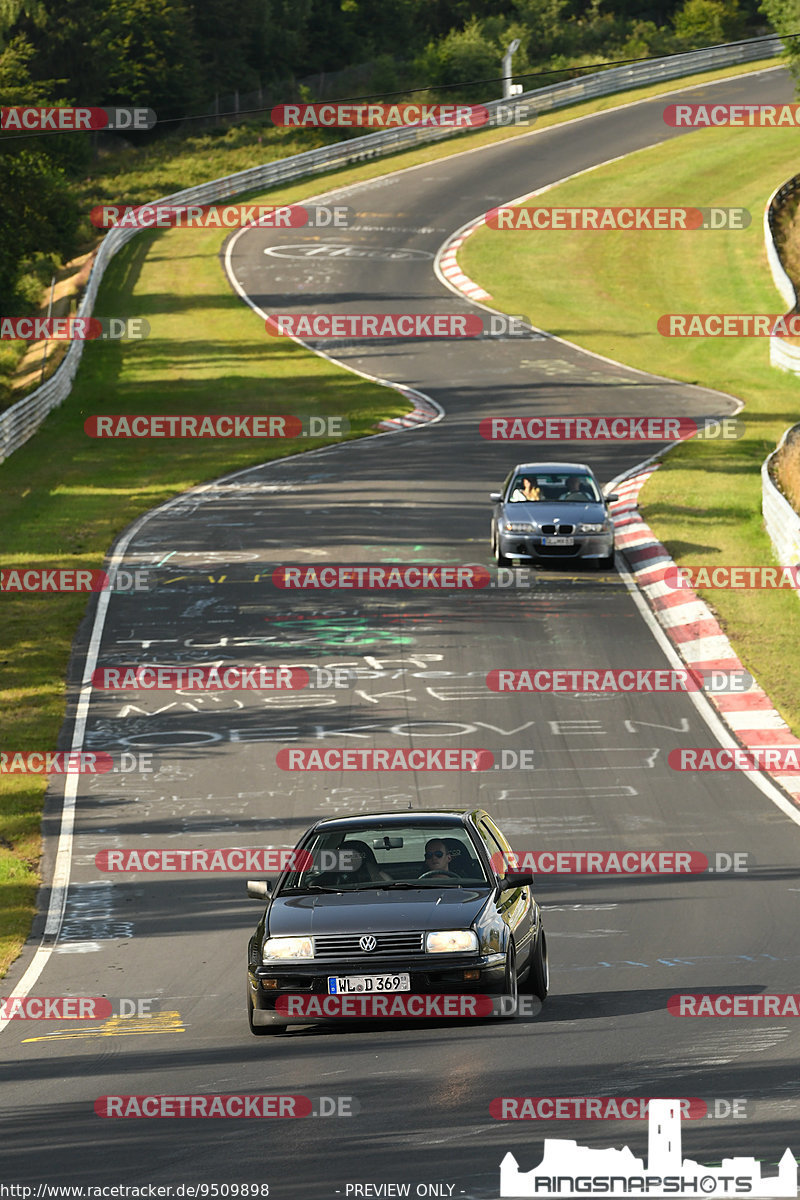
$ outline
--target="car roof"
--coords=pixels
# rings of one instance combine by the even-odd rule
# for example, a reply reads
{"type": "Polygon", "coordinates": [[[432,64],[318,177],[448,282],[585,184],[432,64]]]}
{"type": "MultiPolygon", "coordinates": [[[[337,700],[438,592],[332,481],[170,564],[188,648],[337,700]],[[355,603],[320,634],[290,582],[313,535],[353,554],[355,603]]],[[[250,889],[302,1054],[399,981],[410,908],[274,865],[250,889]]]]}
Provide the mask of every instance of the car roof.
{"type": "Polygon", "coordinates": [[[518,472],[529,472],[533,473],[540,472],[585,472],[593,475],[594,473],[589,465],[582,463],[556,462],[536,462],[519,464],[512,469],[518,472]]]}
{"type": "Polygon", "coordinates": [[[487,814],[481,809],[472,810],[454,809],[439,809],[435,810],[406,810],[352,815],[333,818],[324,818],[314,824],[308,831],[330,831],[355,830],[373,827],[377,824],[386,823],[396,828],[407,826],[451,826],[455,828],[464,827],[468,822],[472,822],[487,814]]]}

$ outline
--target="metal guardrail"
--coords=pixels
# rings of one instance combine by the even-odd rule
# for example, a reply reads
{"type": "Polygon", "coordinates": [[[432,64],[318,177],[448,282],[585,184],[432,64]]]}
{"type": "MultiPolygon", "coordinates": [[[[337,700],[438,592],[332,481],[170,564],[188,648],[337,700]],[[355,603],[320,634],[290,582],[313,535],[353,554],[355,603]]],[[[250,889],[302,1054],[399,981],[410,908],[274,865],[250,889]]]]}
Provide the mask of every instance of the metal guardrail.
{"type": "MultiPolygon", "coordinates": [[[[514,124],[507,114],[532,105],[536,113],[555,110],[585,100],[732,65],[777,56],[784,48],[778,36],[770,36],[604,70],[577,80],[558,83],[524,93],[509,100],[488,102],[491,124],[514,124]]],[[[463,131],[445,128],[411,126],[372,133],[252,168],[152,201],[156,204],[209,204],[229,198],[425,143],[452,137],[463,131]]],[[[0,415],[0,463],[32,437],[48,414],[68,396],[82,356],[84,341],[73,341],[61,364],[48,381],[0,415]]],[[[100,245],[76,316],[88,318],[92,314],[97,292],[108,262],[140,229],[111,230],[100,245]]]]}
{"type": "MultiPolygon", "coordinates": [[[[796,175],[776,189],[767,202],[764,217],[764,237],[768,261],[774,282],[784,302],[788,314],[796,311],[798,298],[794,284],[784,267],[775,240],[778,216],[786,201],[800,190],[800,175],[796,175]]],[[[778,369],[795,374],[800,374],[800,346],[780,336],[770,336],[770,364],[778,369]]]]}
{"type": "MultiPolygon", "coordinates": [[[[791,435],[800,436],[800,423],[786,430],[777,447],[767,458],[762,465],[762,511],[767,532],[770,538],[777,561],[784,566],[800,566],[800,516],[772,481],[771,468],[775,458],[782,449],[791,435]]],[[[800,599],[800,588],[796,591],[800,599]]]]}

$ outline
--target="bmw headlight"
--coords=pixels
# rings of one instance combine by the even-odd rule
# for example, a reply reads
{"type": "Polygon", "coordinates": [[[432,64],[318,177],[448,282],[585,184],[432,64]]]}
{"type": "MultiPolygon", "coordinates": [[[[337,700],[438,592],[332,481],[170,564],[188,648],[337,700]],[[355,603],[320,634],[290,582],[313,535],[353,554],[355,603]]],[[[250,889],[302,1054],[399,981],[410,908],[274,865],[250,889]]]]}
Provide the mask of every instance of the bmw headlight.
{"type": "Polygon", "coordinates": [[[511,521],[507,520],[504,524],[505,532],[512,533],[533,533],[537,531],[537,526],[533,522],[511,521]]]}
{"type": "Polygon", "coordinates": [[[459,953],[477,951],[479,947],[477,935],[473,930],[452,930],[450,931],[442,931],[428,932],[426,936],[425,947],[427,953],[459,953]]]}
{"type": "Polygon", "coordinates": [[[609,525],[604,522],[602,523],[584,523],[578,525],[578,533],[600,533],[609,531],[609,525]]]}
{"type": "Polygon", "coordinates": [[[262,956],[264,960],[310,959],[314,957],[313,938],[307,937],[274,937],[265,939],[262,950],[262,956]]]}

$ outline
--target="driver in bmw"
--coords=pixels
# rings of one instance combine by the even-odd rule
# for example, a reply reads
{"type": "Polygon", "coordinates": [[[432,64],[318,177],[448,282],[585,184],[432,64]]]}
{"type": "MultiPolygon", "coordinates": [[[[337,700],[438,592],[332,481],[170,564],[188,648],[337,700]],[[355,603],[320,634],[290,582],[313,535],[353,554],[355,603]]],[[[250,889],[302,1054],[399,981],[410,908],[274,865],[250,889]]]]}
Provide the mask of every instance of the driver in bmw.
{"type": "Polygon", "coordinates": [[[426,874],[448,872],[450,867],[450,863],[453,856],[443,841],[439,839],[434,839],[425,844],[425,862],[419,877],[426,874]]]}

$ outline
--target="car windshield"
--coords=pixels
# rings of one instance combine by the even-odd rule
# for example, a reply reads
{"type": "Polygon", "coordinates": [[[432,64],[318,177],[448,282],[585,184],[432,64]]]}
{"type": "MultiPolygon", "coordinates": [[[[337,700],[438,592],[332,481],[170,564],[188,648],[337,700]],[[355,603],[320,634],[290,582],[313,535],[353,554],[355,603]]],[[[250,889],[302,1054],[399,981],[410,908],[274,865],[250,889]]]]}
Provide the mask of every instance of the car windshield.
{"type": "Polygon", "coordinates": [[[591,502],[596,503],[601,499],[594,481],[589,474],[575,472],[520,472],[513,481],[507,495],[507,503],[544,503],[556,501],[583,503],[591,502]]]}
{"type": "Polygon", "coordinates": [[[302,844],[303,867],[289,872],[277,893],[327,891],[354,891],[379,888],[398,889],[489,885],[489,879],[464,826],[425,824],[394,825],[382,822],[374,826],[320,831],[302,844]]]}

